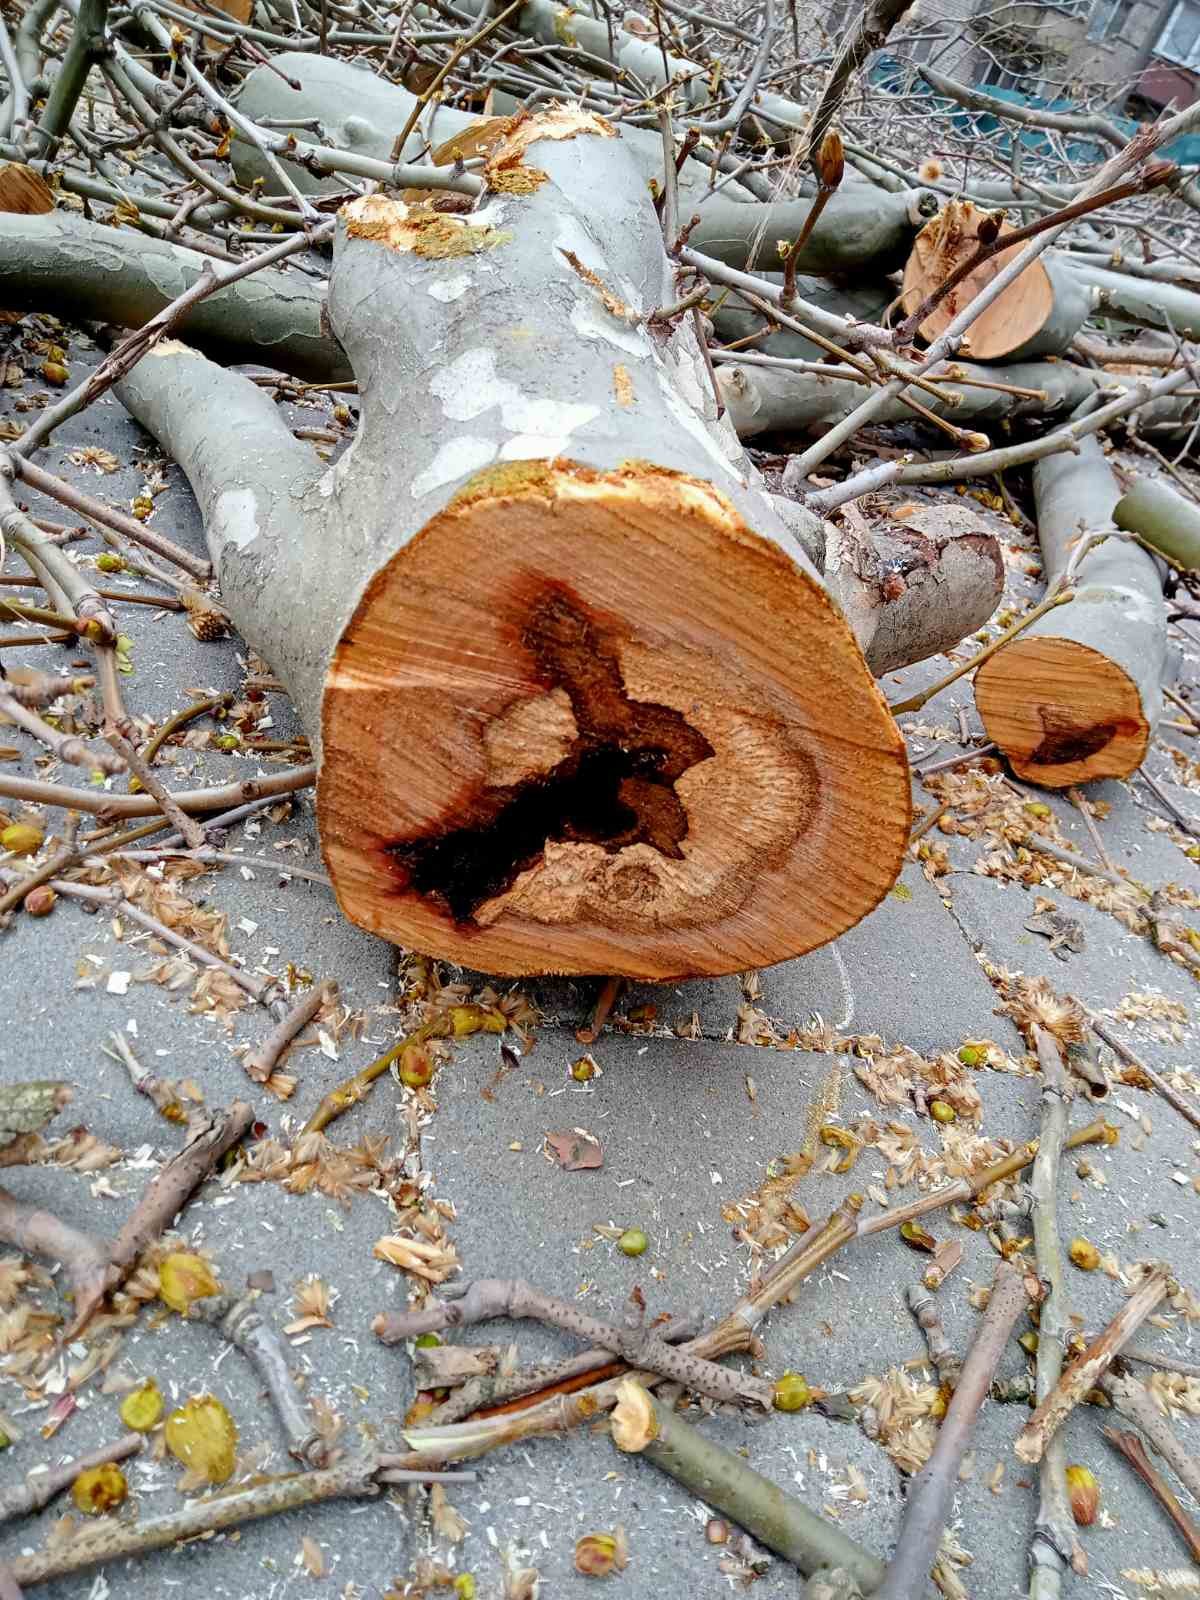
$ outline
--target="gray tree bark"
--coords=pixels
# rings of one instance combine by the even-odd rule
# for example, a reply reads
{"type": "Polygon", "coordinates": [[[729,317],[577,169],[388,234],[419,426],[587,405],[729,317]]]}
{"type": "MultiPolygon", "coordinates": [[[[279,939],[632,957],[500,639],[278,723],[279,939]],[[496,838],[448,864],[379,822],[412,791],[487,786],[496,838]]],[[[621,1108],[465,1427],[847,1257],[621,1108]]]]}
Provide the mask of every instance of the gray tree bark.
{"type": "Polygon", "coordinates": [[[1190,570],[1200,569],[1200,506],[1180,494],[1162,479],[1145,477],[1137,480],[1124,495],[1114,509],[1113,519],[1119,528],[1135,533],[1173,565],[1190,570]]]}
{"type": "Polygon", "coordinates": [[[623,141],[598,118],[560,111],[523,123],[513,141],[530,192],[501,194],[465,218],[368,195],[342,210],[328,312],[360,385],[363,420],[351,450],[326,471],[291,437],[258,390],[179,345],[159,346],[120,384],[119,395],[183,465],[200,500],[226,609],[289,686],[321,760],[317,817],[330,873],[345,913],[382,936],[493,972],[617,972],[656,978],[769,964],[838,935],[874,905],[894,880],[907,838],[910,793],[901,742],[846,623],[772,507],[728,424],[719,422],[690,320],[671,327],[646,321],[674,292],[655,212],[623,141]]]}
{"type": "MultiPolygon", "coordinates": [[[[210,259],[200,253],[125,230],[89,222],[71,212],[57,211],[41,215],[3,214],[0,218],[0,304],[15,311],[48,311],[70,318],[102,320],[132,327],[142,325],[198,280],[210,259]]],[[[267,269],[219,291],[186,311],[179,332],[214,358],[239,362],[256,361],[312,382],[346,381],[353,376],[344,352],[322,326],[325,285],[296,271],[267,269]]]]}

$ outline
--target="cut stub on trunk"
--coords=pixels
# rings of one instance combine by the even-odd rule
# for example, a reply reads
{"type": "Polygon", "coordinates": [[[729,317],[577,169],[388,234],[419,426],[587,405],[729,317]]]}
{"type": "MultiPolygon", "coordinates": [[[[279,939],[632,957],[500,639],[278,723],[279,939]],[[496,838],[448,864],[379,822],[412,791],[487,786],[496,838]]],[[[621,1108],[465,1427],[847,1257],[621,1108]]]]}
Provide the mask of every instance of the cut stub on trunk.
{"type": "MultiPolygon", "coordinates": [[[[1064,352],[1088,315],[1092,300],[1086,285],[1064,268],[1043,258],[1030,264],[974,322],[963,339],[962,354],[977,361],[1026,360],[1064,352]]],[[[903,274],[902,304],[905,315],[910,315],[978,248],[978,227],[990,215],[967,201],[951,201],[924,227],[915,240],[903,274]]],[[[948,325],[1012,260],[1012,251],[1003,251],[985,261],[948,294],[920,324],[921,336],[932,342],[948,325]]],[[[1005,221],[998,232],[1001,238],[1016,230],[1005,221]]]]}
{"type": "Polygon", "coordinates": [[[872,907],[890,878],[902,805],[895,749],[855,737],[878,716],[846,624],[818,585],[776,545],[758,537],[708,483],[635,461],[608,473],[564,459],[497,466],[476,476],[371,583],[337,648],[324,697],[319,816],[329,869],[342,904],[355,922],[485,971],[612,971],[658,978],[771,963],[826,942],[872,907]]]}
{"type": "MultiPolygon", "coordinates": [[[[1161,702],[1161,682],[1166,646],[1166,611],[1154,558],[1136,544],[1113,536],[1096,547],[1078,564],[1073,598],[1049,611],[981,666],[975,678],[975,699],[988,736],[1002,749],[1021,778],[1048,788],[1064,788],[1098,778],[1128,776],[1141,765],[1161,702]]],[[[1036,463],[1034,481],[1039,534],[1048,582],[1054,582],[1066,567],[1079,535],[1109,527],[1121,491],[1095,437],[1082,439],[1076,454],[1063,452],[1036,463]]]]}

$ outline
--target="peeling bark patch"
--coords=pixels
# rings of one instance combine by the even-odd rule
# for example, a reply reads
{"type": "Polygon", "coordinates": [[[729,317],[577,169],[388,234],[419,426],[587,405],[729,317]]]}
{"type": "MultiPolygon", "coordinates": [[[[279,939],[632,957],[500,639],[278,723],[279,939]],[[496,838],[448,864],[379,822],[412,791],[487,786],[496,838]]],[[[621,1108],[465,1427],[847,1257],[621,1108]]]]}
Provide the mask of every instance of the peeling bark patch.
{"type": "Polygon", "coordinates": [[[450,259],[478,254],[511,240],[511,233],[442,213],[427,204],[410,205],[378,195],[367,195],[349,203],[342,211],[346,237],[373,240],[399,253],[410,253],[426,259],[450,259]]]}
{"type": "Polygon", "coordinates": [[[535,660],[546,690],[561,689],[569,700],[577,731],[566,756],[545,774],[515,786],[481,790],[464,808],[470,822],[436,835],[391,844],[386,851],[406,872],[408,888],[441,904],[459,925],[471,923],[482,905],[511,888],[519,874],[536,864],[548,842],[599,844],[610,854],[635,843],[647,844],[670,858],[681,859],[689,821],[674,784],[688,769],[716,754],[708,741],[675,708],[630,699],[626,691],[615,646],[590,617],[584,604],[563,585],[548,586],[534,602],[520,642],[535,660]]]}
{"type": "Polygon", "coordinates": [[[1038,713],[1045,736],[1040,744],[1026,759],[1028,763],[1043,766],[1052,766],[1086,762],[1118,736],[1128,736],[1138,733],[1137,724],[1127,718],[1082,727],[1073,723],[1054,707],[1038,706],[1038,713]]]}

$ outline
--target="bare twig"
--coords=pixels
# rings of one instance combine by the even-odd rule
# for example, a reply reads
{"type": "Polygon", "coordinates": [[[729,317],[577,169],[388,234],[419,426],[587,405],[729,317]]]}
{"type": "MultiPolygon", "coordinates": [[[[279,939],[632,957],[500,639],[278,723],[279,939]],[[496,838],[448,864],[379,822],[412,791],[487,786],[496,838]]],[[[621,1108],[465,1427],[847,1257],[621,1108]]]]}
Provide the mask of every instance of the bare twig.
{"type": "Polygon", "coordinates": [[[424,1308],[406,1313],[385,1313],[374,1319],[373,1330],[384,1343],[393,1343],[443,1328],[468,1326],[497,1317],[539,1320],[620,1355],[628,1364],[652,1371],[713,1398],[767,1410],[772,1406],[772,1386],[765,1381],[718,1366],[714,1362],[670,1346],[649,1328],[617,1328],[581,1312],[574,1305],[542,1292],[523,1280],[481,1279],[469,1285],[458,1299],[428,1302],[424,1308]]]}
{"type": "Polygon", "coordinates": [[[260,1377],[287,1437],[289,1453],[307,1467],[320,1468],[327,1464],[330,1445],[317,1430],[295,1384],[281,1339],[257,1308],[258,1291],[250,1290],[240,1297],[225,1295],[196,1299],[189,1308],[189,1317],[204,1321],[215,1328],[250,1360],[260,1377]]]}
{"type": "Polygon", "coordinates": [[[108,1445],[79,1456],[63,1465],[30,1471],[23,1479],[0,1492],[0,1523],[41,1511],[54,1498],[70,1486],[81,1472],[108,1463],[122,1461],[140,1452],[144,1443],[143,1437],[135,1433],[126,1433],[108,1445]]]}
{"type": "Polygon", "coordinates": [[[929,1353],[940,1383],[953,1387],[961,1375],[962,1361],[953,1349],[946,1336],[933,1294],[921,1284],[911,1284],[906,1291],[906,1301],[925,1337],[929,1353]]]}
{"type": "Polygon", "coordinates": [[[15,1559],[10,1565],[16,1582],[26,1587],[94,1566],[172,1546],[182,1540],[194,1539],[253,1521],[335,1499],[375,1495],[377,1462],[369,1456],[349,1456],[330,1468],[283,1477],[269,1477],[250,1488],[194,1502],[177,1511],[143,1521],[125,1522],[110,1517],[78,1530],[71,1540],[61,1540],[15,1559]]]}
{"type": "Polygon", "coordinates": [[[1158,1094],[1192,1125],[1200,1130],[1200,1110],[1193,1106],[1160,1074],[1144,1062],[1107,1023],[1088,1010],[1089,1026],[1094,1033],[1131,1067],[1144,1076],[1158,1094]]]}
{"type": "Polygon", "coordinates": [[[1188,1547],[1193,1562],[1200,1564],[1200,1533],[1163,1477],[1151,1463],[1138,1435],[1105,1426],[1102,1430],[1105,1437],[1129,1463],[1137,1474],[1150,1489],[1176,1525],[1188,1547]]]}
{"type": "Polygon", "coordinates": [[[181,810],[170,793],[151,770],[148,763],[116,727],[109,727],[105,733],[106,739],[147,793],[153,796],[162,812],[181,832],[190,849],[201,848],[206,842],[205,830],[181,810]]]}
{"type": "MultiPolygon", "coordinates": [[[[109,820],[156,815],[159,810],[159,802],[150,795],[116,795],[90,790],[71,789],[57,784],[0,775],[0,796],[38,804],[88,812],[109,820]]],[[[173,792],[172,799],[181,810],[191,813],[219,811],[292,793],[312,786],[316,780],[316,766],[304,765],[269,776],[243,780],[214,788],[173,792]]]]}
{"type": "MultiPolygon", "coordinates": [[[[264,1083],[268,1079],[291,1042],[312,1020],[326,1002],[333,999],[337,992],[337,983],[327,982],[312,987],[281,1020],[262,1043],[243,1057],[242,1065],[248,1076],[257,1083],[264,1083]]],[[[228,859],[240,859],[229,854],[228,859]]]]}
{"type": "Polygon", "coordinates": [[[896,1548],[881,1587],[877,1590],[880,1600],[911,1600],[926,1588],[957,1481],[958,1470],[973,1427],[1016,1319],[1028,1303],[1021,1274],[1011,1263],[1000,1262],[988,1305],[968,1354],[931,1457],[912,1483],[896,1548]]]}
{"type": "MultiPolygon", "coordinates": [[[[1067,1124],[1070,1086],[1057,1042],[1043,1027],[1034,1024],[1034,1042],[1042,1076],[1041,1133],[1031,1181],[1033,1200],[1033,1224],[1038,1273],[1047,1293],[1040,1307],[1035,1395],[1039,1404],[1049,1396],[1061,1377],[1069,1328],[1069,1308],[1064,1290],[1062,1253],[1057,1224],[1058,1173],[1067,1124]]],[[[1079,1574],[1086,1574],[1087,1562],[1077,1537],[1067,1495],[1065,1475],[1066,1457],[1061,1435],[1056,1435],[1048,1444],[1039,1469],[1040,1505],[1030,1549],[1031,1600],[1057,1600],[1068,1565],[1079,1574]]]]}
{"type": "Polygon", "coordinates": [[[1200,1464],[1182,1445],[1145,1387],[1130,1375],[1110,1374],[1101,1379],[1099,1386],[1112,1402],[1115,1409],[1138,1426],[1148,1441],[1173,1470],[1194,1498],[1200,1500],[1200,1464]]]}
{"type": "Polygon", "coordinates": [[[1163,1299],[1170,1287],[1170,1275],[1164,1267],[1155,1267],[1147,1276],[1104,1330],[1068,1368],[1047,1398],[1039,1404],[1014,1445],[1018,1459],[1031,1464],[1041,1460],[1048,1442],[1071,1411],[1100,1380],[1126,1341],[1163,1299]]]}

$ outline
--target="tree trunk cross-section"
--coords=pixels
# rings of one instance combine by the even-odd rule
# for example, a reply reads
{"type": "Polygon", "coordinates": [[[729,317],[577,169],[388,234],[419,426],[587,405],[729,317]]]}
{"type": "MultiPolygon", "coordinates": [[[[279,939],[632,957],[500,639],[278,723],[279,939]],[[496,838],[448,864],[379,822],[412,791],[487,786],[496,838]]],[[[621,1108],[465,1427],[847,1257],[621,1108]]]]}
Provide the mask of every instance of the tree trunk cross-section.
{"type": "Polygon", "coordinates": [[[911,803],[902,743],[852,633],[716,407],[690,319],[657,323],[649,314],[678,298],[651,199],[621,137],[591,113],[560,109],[517,121],[487,162],[489,193],[466,215],[369,194],[342,208],[330,285],[328,317],[360,384],[361,424],[352,448],[330,469],[316,463],[254,386],[178,344],[160,345],[119,385],[118,395],[184,467],[200,500],[227,611],[290,688],[320,760],[316,809],[323,850],[341,906],[354,922],[396,942],[493,973],[598,972],[657,978],[736,971],[789,958],[834,938],[870,911],[892,884],[906,843],[911,803]]]}
{"type": "MultiPolygon", "coordinates": [[[[1161,583],[1153,558],[1137,545],[1111,537],[1089,552],[1079,564],[1073,599],[1045,613],[1025,632],[985,662],[974,679],[976,702],[989,737],[1005,752],[1019,776],[1048,788],[1062,788],[1104,777],[1126,777],[1141,765],[1160,706],[1166,632],[1161,583]]],[[[1079,534],[1110,528],[1121,490],[1096,438],[1087,436],[1074,454],[1066,452],[1038,461],[1033,474],[1040,540],[1049,584],[1065,570],[1079,534]]]]}

